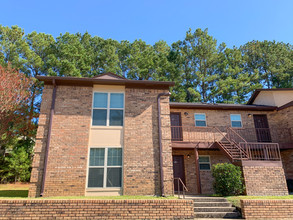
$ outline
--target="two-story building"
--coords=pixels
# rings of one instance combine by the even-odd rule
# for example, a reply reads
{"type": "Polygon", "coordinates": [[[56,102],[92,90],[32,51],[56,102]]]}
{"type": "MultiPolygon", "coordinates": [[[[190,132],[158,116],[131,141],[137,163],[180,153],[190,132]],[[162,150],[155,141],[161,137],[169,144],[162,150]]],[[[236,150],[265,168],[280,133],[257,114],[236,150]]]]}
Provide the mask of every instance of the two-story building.
{"type": "Polygon", "coordinates": [[[140,195],[170,195],[186,186],[190,194],[213,194],[211,168],[213,164],[224,162],[233,163],[242,167],[247,195],[288,195],[286,179],[293,179],[293,93],[293,89],[256,90],[246,105],[229,104],[169,103],[169,87],[173,86],[174,82],[165,82],[129,80],[111,73],[107,73],[91,78],[59,77],[38,76],[39,80],[44,81],[44,87],[35,149],[29,197],[48,196],[140,195]]]}

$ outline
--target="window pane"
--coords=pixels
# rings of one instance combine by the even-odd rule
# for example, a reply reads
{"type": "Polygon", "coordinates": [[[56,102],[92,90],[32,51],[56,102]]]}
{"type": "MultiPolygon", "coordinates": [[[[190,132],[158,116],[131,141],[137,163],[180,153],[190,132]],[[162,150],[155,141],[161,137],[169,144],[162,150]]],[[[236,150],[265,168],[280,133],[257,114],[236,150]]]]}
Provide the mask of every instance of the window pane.
{"type": "Polygon", "coordinates": [[[210,170],[210,164],[199,164],[200,168],[200,170],[210,170]]]}
{"type": "Polygon", "coordinates": [[[199,156],[199,162],[209,162],[209,157],[205,157],[199,156]]]}
{"type": "Polygon", "coordinates": [[[242,125],[241,121],[232,121],[232,127],[242,127],[242,125]]]}
{"type": "Polygon", "coordinates": [[[119,94],[121,93],[111,93],[110,98],[110,108],[124,108],[124,95],[123,93],[119,94]]]}
{"type": "Polygon", "coordinates": [[[97,125],[106,126],[107,122],[107,110],[95,109],[93,109],[93,116],[92,125],[97,125]]]}
{"type": "Polygon", "coordinates": [[[103,148],[91,148],[90,151],[90,166],[104,166],[104,159],[105,149],[103,148]]]}
{"type": "Polygon", "coordinates": [[[198,120],[205,120],[206,119],[205,114],[195,114],[195,119],[198,120]]]}
{"type": "Polygon", "coordinates": [[[94,93],[94,102],[93,107],[96,108],[107,108],[108,94],[106,93],[94,93]]]}
{"type": "Polygon", "coordinates": [[[237,115],[235,114],[233,115],[234,114],[230,115],[231,121],[241,121],[241,115],[237,115]]]}
{"type": "Polygon", "coordinates": [[[196,121],[195,125],[199,127],[205,127],[206,125],[206,121],[196,121]]]}
{"type": "Polygon", "coordinates": [[[89,168],[88,186],[89,187],[103,187],[104,168],[89,168]]]}
{"type": "Polygon", "coordinates": [[[108,151],[108,159],[107,163],[109,163],[106,165],[111,166],[121,166],[122,164],[122,149],[120,148],[109,148],[108,151]]]}
{"type": "Polygon", "coordinates": [[[107,187],[121,187],[121,180],[122,168],[107,168],[107,187]]]}
{"type": "Polygon", "coordinates": [[[110,126],[123,126],[123,110],[110,110],[110,126]]]}

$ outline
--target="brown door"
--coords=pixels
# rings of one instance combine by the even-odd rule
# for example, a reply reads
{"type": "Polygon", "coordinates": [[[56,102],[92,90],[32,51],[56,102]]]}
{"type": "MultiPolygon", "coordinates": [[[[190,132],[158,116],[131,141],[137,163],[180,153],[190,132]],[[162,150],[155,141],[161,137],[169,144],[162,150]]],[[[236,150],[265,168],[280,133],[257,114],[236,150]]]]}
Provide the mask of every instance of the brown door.
{"type": "Polygon", "coordinates": [[[171,133],[172,141],[183,141],[182,129],[181,114],[182,113],[170,113],[171,127],[171,133]]]}
{"type": "Polygon", "coordinates": [[[266,115],[253,115],[256,132],[257,140],[259,142],[271,142],[271,136],[269,127],[267,117],[266,115]]]}
{"type": "Polygon", "coordinates": [[[178,179],[175,178],[180,178],[183,182],[185,185],[185,181],[184,164],[184,156],[182,155],[174,155],[173,158],[173,167],[174,185],[174,191],[178,191],[178,186],[179,184],[180,190],[181,192],[183,188],[183,187],[181,183],[178,184],[178,183],[178,179]]]}

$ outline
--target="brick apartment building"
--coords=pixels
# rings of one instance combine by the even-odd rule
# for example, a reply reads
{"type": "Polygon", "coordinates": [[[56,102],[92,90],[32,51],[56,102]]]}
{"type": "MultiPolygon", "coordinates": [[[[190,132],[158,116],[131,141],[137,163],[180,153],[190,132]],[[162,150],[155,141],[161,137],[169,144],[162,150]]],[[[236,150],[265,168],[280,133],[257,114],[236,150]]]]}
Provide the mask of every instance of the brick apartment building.
{"type": "Polygon", "coordinates": [[[186,186],[190,194],[204,194],[213,193],[211,167],[215,163],[226,162],[233,163],[242,167],[247,195],[288,195],[286,180],[293,179],[293,89],[264,89],[255,91],[246,105],[234,104],[169,103],[169,88],[175,84],[170,82],[143,81],[129,80],[111,73],[106,73],[93,78],[55,77],[38,76],[39,80],[44,81],[44,87],[37,135],[29,195],[30,197],[47,196],[142,195],[171,195],[182,188],[181,180],[186,186]]]}

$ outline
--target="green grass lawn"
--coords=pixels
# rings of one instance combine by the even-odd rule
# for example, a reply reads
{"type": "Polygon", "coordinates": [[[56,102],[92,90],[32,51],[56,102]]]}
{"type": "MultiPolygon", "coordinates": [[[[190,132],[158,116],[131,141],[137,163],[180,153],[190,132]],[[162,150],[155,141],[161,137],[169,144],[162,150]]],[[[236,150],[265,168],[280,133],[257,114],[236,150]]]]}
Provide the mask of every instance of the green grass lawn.
{"type": "MultiPolygon", "coordinates": [[[[0,199],[28,199],[28,193],[29,185],[27,184],[0,184],[0,199]]],[[[54,197],[34,198],[35,199],[102,199],[117,200],[121,200],[125,199],[129,200],[134,199],[144,200],[161,199],[178,199],[178,198],[174,196],[166,197],[146,196],[98,196],[94,197],[76,196],[62,196],[58,197],[54,197]]]]}
{"type": "Polygon", "coordinates": [[[290,196],[229,196],[225,198],[235,206],[240,208],[241,204],[240,206],[240,200],[243,199],[293,199],[293,195],[288,195],[290,196]]]}
{"type": "Polygon", "coordinates": [[[28,197],[28,193],[29,185],[27,184],[22,184],[16,183],[18,184],[0,184],[0,198],[4,199],[12,197],[17,198],[24,198],[28,197]]]}

